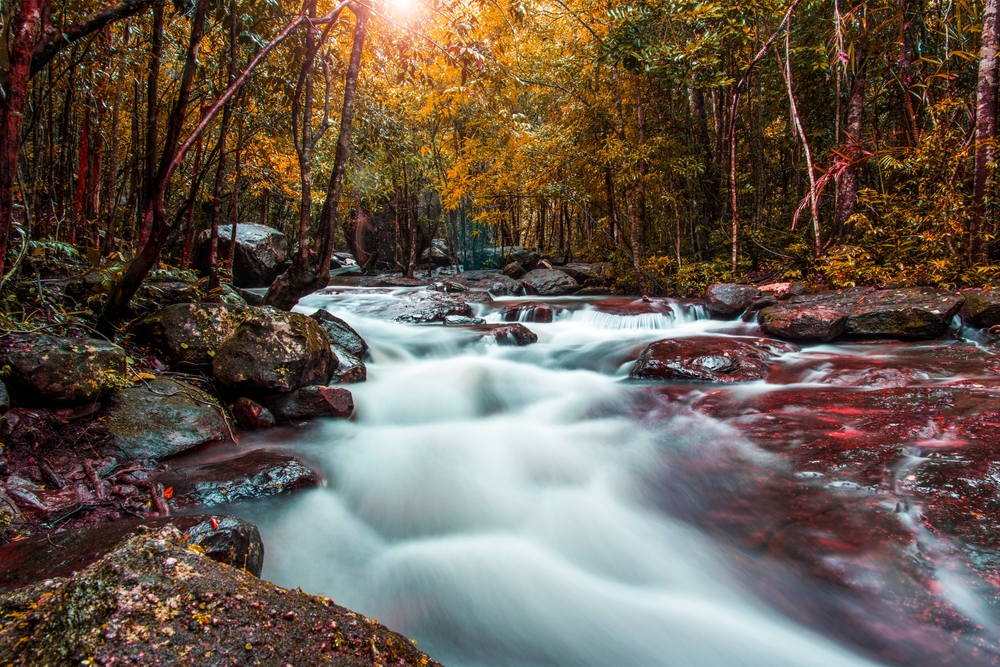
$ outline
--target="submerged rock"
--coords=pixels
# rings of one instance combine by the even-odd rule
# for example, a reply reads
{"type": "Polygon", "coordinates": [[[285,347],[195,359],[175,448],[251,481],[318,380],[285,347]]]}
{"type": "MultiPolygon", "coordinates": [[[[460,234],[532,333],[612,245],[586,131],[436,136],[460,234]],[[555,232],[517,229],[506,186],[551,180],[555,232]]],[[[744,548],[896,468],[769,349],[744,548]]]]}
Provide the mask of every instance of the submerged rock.
{"type": "Polygon", "coordinates": [[[536,334],[520,323],[514,323],[512,324],[500,324],[486,325],[478,328],[482,333],[482,340],[490,339],[494,341],[499,345],[507,345],[524,346],[537,342],[538,338],[536,334]]]}
{"type": "Polygon", "coordinates": [[[256,450],[231,459],[198,464],[176,468],[154,477],[155,481],[173,490],[168,503],[175,509],[190,510],[269,497],[305,488],[310,488],[320,484],[320,477],[300,460],[294,457],[265,450],[256,450]]]}
{"type": "Polygon", "coordinates": [[[577,291],[580,287],[577,281],[561,270],[555,269],[536,269],[525,274],[521,281],[528,292],[545,296],[555,296],[569,294],[577,291]]]}
{"type": "Polygon", "coordinates": [[[327,333],[315,320],[300,314],[265,307],[258,309],[240,324],[233,335],[221,346],[213,362],[213,375],[218,383],[230,390],[250,396],[280,392],[288,392],[307,385],[328,382],[333,369],[333,358],[327,333]]]}
{"type": "Polygon", "coordinates": [[[530,302],[526,302],[503,307],[500,312],[502,319],[506,322],[523,322],[550,323],[553,321],[554,311],[551,305],[543,303],[530,302]]]}
{"type": "Polygon", "coordinates": [[[752,285],[729,283],[717,283],[707,286],[704,296],[707,310],[714,316],[726,318],[735,317],[743,313],[760,294],[760,290],[752,285]]]}
{"type": "Polygon", "coordinates": [[[354,402],[350,391],[342,387],[308,386],[289,393],[276,395],[264,399],[264,403],[279,422],[284,422],[323,417],[348,419],[354,411],[354,402]]]}
{"type": "Polygon", "coordinates": [[[168,378],[157,378],[144,384],[122,390],[110,396],[99,417],[112,436],[109,446],[129,459],[158,459],[174,455],[200,445],[230,438],[231,433],[223,408],[209,395],[189,384],[168,378]]]}
{"type": "Polygon", "coordinates": [[[200,368],[210,366],[220,347],[236,331],[230,308],[224,304],[208,303],[186,303],[170,305],[142,319],[133,329],[139,340],[153,348],[172,368],[200,368]]]}
{"type": "Polygon", "coordinates": [[[74,665],[86,660],[92,664],[227,665],[237,664],[304,665],[328,661],[343,665],[437,666],[406,638],[358,614],[335,605],[331,600],[283,589],[233,568],[214,562],[190,547],[178,528],[168,527],[126,538],[114,550],[71,577],[54,579],[0,596],[0,663],[31,665],[74,665]]]}
{"type": "Polygon", "coordinates": [[[259,577],[263,562],[263,546],[257,526],[236,517],[226,516],[187,515],[183,516],[122,520],[74,530],[29,538],[0,547],[0,594],[47,579],[70,576],[86,568],[115,549],[121,541],[135,534],[172,525],[187,536],[186,544],[198,546],[207,557],[259,577]]]}
{"type": "Polygon", "coordinates": [[[463,316],[451,316],[446,316],[443,323],[447,326],[461,326],[480,325],[485,324],[485,320],[480,318],[463,316]]]}
{"type": "Polygon", "coordinates": [[[102,340],[82,338],[63,338],[38,334],[10,333],[0,341],[0,365],[9,369],[4,379],[14,401],[22,404],[44,406],[50,403],[82,403],[93,402],[103,394],[127,382],[127,364],[125,352],[121,347],[102,340]]]}
{"type": "MultiPolygon", "coordinates": [[[[286,237],[278,230],[258,224],[238,223],[236,229],[236,246],[233,259],[232,278],[234,287],[251,288],[268,287],[282,271],[288,256],[288,246],[286,237]]],[[[194,265],[202,274],[207,274],[210,239],[210,230],[206,230],[200,235],[194,257],[194,265]]],[[[219,236],[217,248],[218,257],[228,257],[232,232],[232,225],[221,225],[218,230],[219,236]]]]}
{"type": "Polygon", "coordinates": [[[811,307],[784,307],[773,305],[758,312],[758,320],[762,330],[769,335],[787,339],[830,341],[845,333],[848,316],[839,310],[821,306],[811,307]]]}
{"type": "Polygon", "coordinates": [[[769,371],[769,362],[778,354],[795,349],[776,342],[745,340],[719,336],[700,336],[695,338],[666,339],[652,343],[642,353],[631,370],[631,377],[635,379],[661,379],[698,380],[724,383],[743,382],[764,379],[769,371]]]}

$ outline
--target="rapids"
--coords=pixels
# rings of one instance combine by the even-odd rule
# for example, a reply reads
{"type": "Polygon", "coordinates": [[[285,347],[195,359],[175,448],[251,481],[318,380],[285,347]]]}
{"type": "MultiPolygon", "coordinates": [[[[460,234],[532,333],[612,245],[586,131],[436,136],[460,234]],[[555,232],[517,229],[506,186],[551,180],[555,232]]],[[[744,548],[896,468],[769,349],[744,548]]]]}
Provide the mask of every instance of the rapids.
{"type": "MultiPolygon", "coordinates": [[[[647,344],[664,337],[756,333],[750,324],[710,321],[694,305],[672,304],[673,313],[614,314],[582,299],[564,299],[552,324],[527,323],[539,341],[523,348],[484,343],[462,327],[406,325],[371,317],[372,306],[394,295],[334,291],[307,297],[297,308],[305,313],[324,307],[352,324],[371,346],[367,383],[350,386],[358,408],[351,422],[330,421],[244,436],[241,446],[289,449],[317,466],[327,478],[324,488],[234,510],[260,527],[267,547],[263,577],[281,585],[324,594],[418,641],[419,647],[449,667],[481,665],[764,666],[825,666],[921,663],[926,622],[881,600],[911,594],[912,583],[894,559],[908,547],[886,546],[886,555],[812,554],[866,588],[864,597],[799,565],[801,561],[762,553],[758,534],[782,529],[772,499],[746,494],[782,478],[830,502],[871,502],[863,484],[800,471],[792,476],[783,460],[749,440],[733,423],[686,407],[694,400],[747,401],[778,389],[831,387],[831,359],[900,355],[897,347],[820,346],[784,355],[785,377],[726,389],[706,384],[629,382],[630,365],[647,344]],[[885,640],[867,639],[863,627],[885,640]]],[[[901,514],[898,527],[940,554],[917,579],[934,582],[934,604],[944,602],[996,639],[997,613],[956,552],[922,527],[912,508],[901,514]]],[[[981,658],[979,634],[954,655],[981,658]]],[[[955,372],[951,366],[918,371],[916,381],[955,372]]],[[[478,305],[482,318],[499,322],[496,310],[478,305]]]]}

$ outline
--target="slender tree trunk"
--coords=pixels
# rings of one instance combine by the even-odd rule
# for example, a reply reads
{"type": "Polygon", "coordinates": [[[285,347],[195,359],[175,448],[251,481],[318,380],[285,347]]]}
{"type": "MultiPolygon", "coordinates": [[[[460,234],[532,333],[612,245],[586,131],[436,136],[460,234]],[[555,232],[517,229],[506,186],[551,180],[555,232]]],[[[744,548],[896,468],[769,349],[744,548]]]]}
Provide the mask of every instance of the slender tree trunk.
{"type": "MultiPolygon", "coordinates": [[[[158,135],[158,82],[162,53],[164,26],[163,5],[157,4],[154,8],[150,56],[148,68],[146,121],[145,164],[143,192],[140,208],[144,213],[149,211],[155,185],[158,135]]],[[[149,237],[152,223],[152,215],[144,215],[139,238],[139,245],[145,245],[149,237]]]]}
{"type": "Polygon", "coordinates": [[[982,238],[984,230],[985,206],[986,194],[994,164],[997,132],[998,50],[998,0],[985,0],[977,91],[976,145],[973,200],[973,218],[970,227],[970,240],[969,263],[975,263],[981,259],[983,252],[982,238]]]}
{"type": "Polygon", "coordinates": [[[367,9],[362,5],[352,5],[357,13],[351,54],[346,75],[340,128],[333,168],[327,190],[327,197],[320,216],[319,235],[320,244],[315,262],[297,259],[289,269],[276,280],[265,296],[264,303],[288,310],[304,295],[326,286],[329,282],[330,264],[334,248],[339,202],[342,190],[343,178],[350,152],[350,141],[358,79],[369,17],[367,9]]]}
{"type": "Polygon", "coordinates": [[[80,136],[77,179],[74,200],[74,220],[72,236],[73,245],[79,243],[86,245],[87,213],[87,208],[86,204],[88,175],[90,163],[89,155],[90,115],[90,106],[85,107],[80,136]]]}
{"type": "Polygon", "coordinates": [[[837,185],[837,204],[834,223],[840,241],[851,235],[852,227],[848,221],[854,213],[858,200],[857,187],[859,163],[861,152],[862,127],[866,82],[867,58],[865,53],[856,53],[858,59],[856,71],[852,80],[847,112],[845,131],[847,135],[844,153],[847,163],[841,172],[837,185]]]}
{"type": "Polygon", "coordinates": [[[208,257],[209,289],[213,290],[218,288],[220,284],[218,274],[218,256],[219,224],[221,208],[222,188],[225,180],[227,157],[227,138],[231,117],[231,108],[228,104],[223,111],[217,150],[219,155],[219,163],[217,167],[213,188],[210,228],[210,240],[208,244],[208,257]]]}
{"type": "Polygon", "coordinates": [[[189,199],[185,214],[185,226],[184,243],[182,255],[181,267],[185,269],[189,268],[191,254],[193,247],[193,216],[197,198],[197,192],[200,184],[199,173],[203,142],[200,137],[196,145],[193,163],[189,199]]]}
{"type": "Polygon", "coordinates": [[[106,221],[106,231],[102,248],[102,254],[107,255],[114,249],[116,230],[118,199],[118,177],[120,145],[120,113],[124,87],[120,81],[124,79],[129,40],[129,32],[126,24],[122,41],[120,59],[117,74],[119,81],[115,88],[115,95],[112,112],[111,143],[111,151],[105,184],[105,195],[102,208],[104,212],[102,216],[106,221]]]}
{"type": "Polygon", "coordinates": [[[244,137],[242,123],[237,132],[237,141],[235,153],[235,158],[233,184],[233,188],[231,198],[231,235],[229,249],[227,258],[232,269],[235,256],[235,252],[239,219],[241,167],[242,167],[241,158],[244,137]]]}
{"type": "Polygon", "coordinates": [[[16,179],[21,126],[25,105],[32,55],[40,25],[43,0],[22,0],[20,8],[11,25],[8,40],[9,70],[3,85],[3,95],[0,101],[0,275],[3,271],[10,229],[13,220],[13,193],[16,179]]]}

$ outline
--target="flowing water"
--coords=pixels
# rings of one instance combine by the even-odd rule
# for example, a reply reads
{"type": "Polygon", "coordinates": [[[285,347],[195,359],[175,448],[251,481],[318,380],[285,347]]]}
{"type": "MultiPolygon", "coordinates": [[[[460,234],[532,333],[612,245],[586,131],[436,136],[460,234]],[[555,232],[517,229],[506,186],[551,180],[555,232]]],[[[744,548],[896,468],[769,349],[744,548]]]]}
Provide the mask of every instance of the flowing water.
{"type": "MultiPolygon", "coordinates": [[[[780,385],[761,382],[733,388],[678,383],[671,388],[628,381],[630,365],[648,343],[666,337],[754,333],[749,325],[704,320],[698,308],[674,303],[673,313],[614,314],[583,300],[565,300],[553,323],[528,325],[540,340],[524,348],[488,344],[467,328],[399,324],[370,315],[391,295],[348,292],[309,296],[298,306],[304,313],[322,307],[347,320],[371,344],[367,383],[351,386],[357,408],[352,421],[328,421],[247,436],[242,445],[276,447],[300,455],[324,472],[325,487],[237,510],[260,527],[266,544],[265,579],[325,595],[419,641],[418,647],[446,665],[815,666],[909,664],[908,647],[927,637],[925,619],[877,604],[920,580],[936,582],[935,597],[962,611],[984,635],[997,634],[996,614],[977,585],[949,551],[914,577],[896,576],[894,554],[911,548],[912,540],[889,555],[838,556],[837,568],[876,592],[865,598],[796,565],[804,559],[763,556],[754,535],[773,530],[774,512],[788,502],[746,495],[778,478],[792,480],[824,498],[866,494],[858,483],[791,475],[776,454],[753,443],[732,422],[684,407],[694,400],[752,401],[780,385]],[[852,637],[857,627],[890,637],[886,645],[852,637]]],[[[825,357],[865,358],[873,349],[824,346],[785,356],[791,377],[780,386],[823,387],[825,357]]],[[[903,512],[899,530],[920,533],[919,521],[903,512]]],[[[479,308],[489,321],[500,321],[495,310],[479,308]]],[[[820,549],[816,558],[828,566],[831,554],[820,549]]]]}

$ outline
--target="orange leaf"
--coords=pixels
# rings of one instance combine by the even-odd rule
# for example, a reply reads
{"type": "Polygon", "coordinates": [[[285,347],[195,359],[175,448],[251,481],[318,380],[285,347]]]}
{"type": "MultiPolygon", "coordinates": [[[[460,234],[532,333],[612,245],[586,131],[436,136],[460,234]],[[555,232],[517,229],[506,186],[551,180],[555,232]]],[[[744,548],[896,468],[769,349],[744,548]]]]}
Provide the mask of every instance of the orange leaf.
{"type": "Polygon", "coordinates": [[[168,499],[172,498],[173,492],[173,487],[172,486],[166,488],[163,493],[163,498],[168,499]]]}

